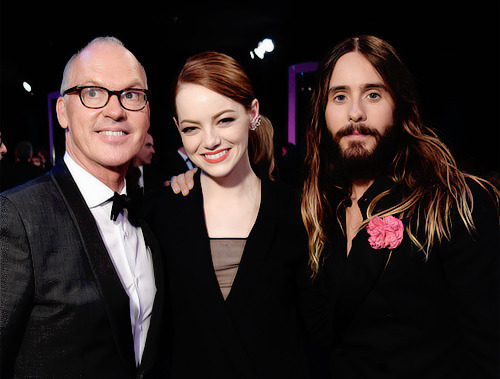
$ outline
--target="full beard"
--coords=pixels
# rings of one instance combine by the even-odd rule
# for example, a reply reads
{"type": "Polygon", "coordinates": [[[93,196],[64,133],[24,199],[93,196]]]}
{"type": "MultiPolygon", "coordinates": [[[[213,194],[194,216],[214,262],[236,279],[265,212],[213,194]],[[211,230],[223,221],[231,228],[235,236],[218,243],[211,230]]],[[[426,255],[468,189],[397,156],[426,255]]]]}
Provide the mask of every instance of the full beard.
{"type": "Polygon", "coordinates": [[[333,164],[334,170],[347,179],[373,179],[385,171],[394,155],[396,150],[398,137],[397,128],[390,126],[386,129],[383,135],[377,130],[371,128],[361,123],[356,124],[349,124],[340,130],[333,139],[333,164]],[[350,141],[348,146],[344,148],[339,147],[341,138],[354,133],[357,133],[374,137],[376,141],[374,148],[367,148],[363,141],[350,141]]]}

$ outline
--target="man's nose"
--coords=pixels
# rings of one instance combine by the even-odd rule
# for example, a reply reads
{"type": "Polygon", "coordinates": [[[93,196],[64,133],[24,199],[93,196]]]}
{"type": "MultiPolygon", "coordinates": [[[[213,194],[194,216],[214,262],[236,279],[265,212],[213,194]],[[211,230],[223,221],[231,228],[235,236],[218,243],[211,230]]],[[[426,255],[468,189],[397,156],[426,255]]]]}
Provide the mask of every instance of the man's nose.
{"type": "Polygon", "coordinates": [[[109,99],[107,104],[106,105],[103,109],[105,115],[115,120],[118,120],[125,117],[126,113],[126,110],[122,107],[118,97],[118,95],[112,94],[109,99]]]}
{"type": "Polygon", "coordinates": [[[366,115],[363,106],[362,102],[359,100],[354,100],[352,103],[350,110],[348,115],[349,121],[358,122],[367,120],[366,119],[366,115]]]}

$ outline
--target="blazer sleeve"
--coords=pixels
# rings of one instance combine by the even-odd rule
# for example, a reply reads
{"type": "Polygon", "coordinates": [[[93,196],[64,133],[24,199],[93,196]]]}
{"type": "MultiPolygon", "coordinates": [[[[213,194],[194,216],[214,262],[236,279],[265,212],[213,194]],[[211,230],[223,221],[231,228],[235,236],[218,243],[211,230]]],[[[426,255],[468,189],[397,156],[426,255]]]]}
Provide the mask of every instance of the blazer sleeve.
{"type": "Polygon", "coordinates": [[[473,194],[473,217],[475,228],[475,232],[469,233],[460,218],[456,214],[453,220],[453,230],[450,241],[441,247],[440,252],[446,277],[455,306],[457,319],[462,330],[465,352],[468,357],[467,367],[471,378],[492,378],[497,377],[499,370],[499,262],[499,228],[498,207],[487,192],[475,183],[469,183],[473,194]]]}
{"type": "Polygon", "coordinates": [[[30,310],[33,294],[34,284],[33,269],[28,238],[20,214],[14,205],[6,197],[0,197],[0,377],[9,378],[13,373],[13,366],[26,324],[30,310]]]}

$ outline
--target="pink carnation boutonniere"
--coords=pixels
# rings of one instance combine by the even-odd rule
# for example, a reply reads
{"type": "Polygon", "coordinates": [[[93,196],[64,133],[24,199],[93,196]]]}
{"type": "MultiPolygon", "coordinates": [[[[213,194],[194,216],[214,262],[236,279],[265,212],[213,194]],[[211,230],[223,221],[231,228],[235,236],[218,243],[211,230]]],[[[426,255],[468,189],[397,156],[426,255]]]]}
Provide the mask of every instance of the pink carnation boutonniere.
{"type": "Polygon", "coordinates": [[[367,227],[367,231],[370,236],[368,240],[372,248],[379,249],[386,248],[393,249],[400,245],[402,241],[404,229],[402,221],[392,216],[388,216],[381,218],[375,218],[370,221],[367,227]]]}

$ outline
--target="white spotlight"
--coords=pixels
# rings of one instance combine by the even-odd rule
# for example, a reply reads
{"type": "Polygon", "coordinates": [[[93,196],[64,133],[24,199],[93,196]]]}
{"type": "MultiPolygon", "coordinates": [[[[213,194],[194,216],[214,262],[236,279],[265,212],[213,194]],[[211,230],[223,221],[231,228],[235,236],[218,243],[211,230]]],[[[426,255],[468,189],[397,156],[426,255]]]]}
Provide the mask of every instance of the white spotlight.
{"type": "Polygon", "coordinates": [[[23,82],[23,87],[27,92],[31,92],[32,90],[32,88],[30,84],[26,82],[23,82]]]}
{"type": "Polygon", "coordinates": [[[273,40],[269,38],[267,38],[259,42],[257,48],[254,49],[253,52],[249,52],[253,60],[254,58],[254,54],[261,59],[263,59],[265,54],[273,51],[275,47],[273,40]]]}
{"type": "Polygon", "coordinates": [[[274,44],[272,39],[266,38],[261,42],[263,47],[266,53],[267,52],[272,52],[274,49],[274,44]]]}
{"type": "Polygon", "coordinates": [[[254,49],[255,54],[262,60],[265,54],[265,50],[262,45],[262,42],[259,42],[258,48],[254,49]]]}

